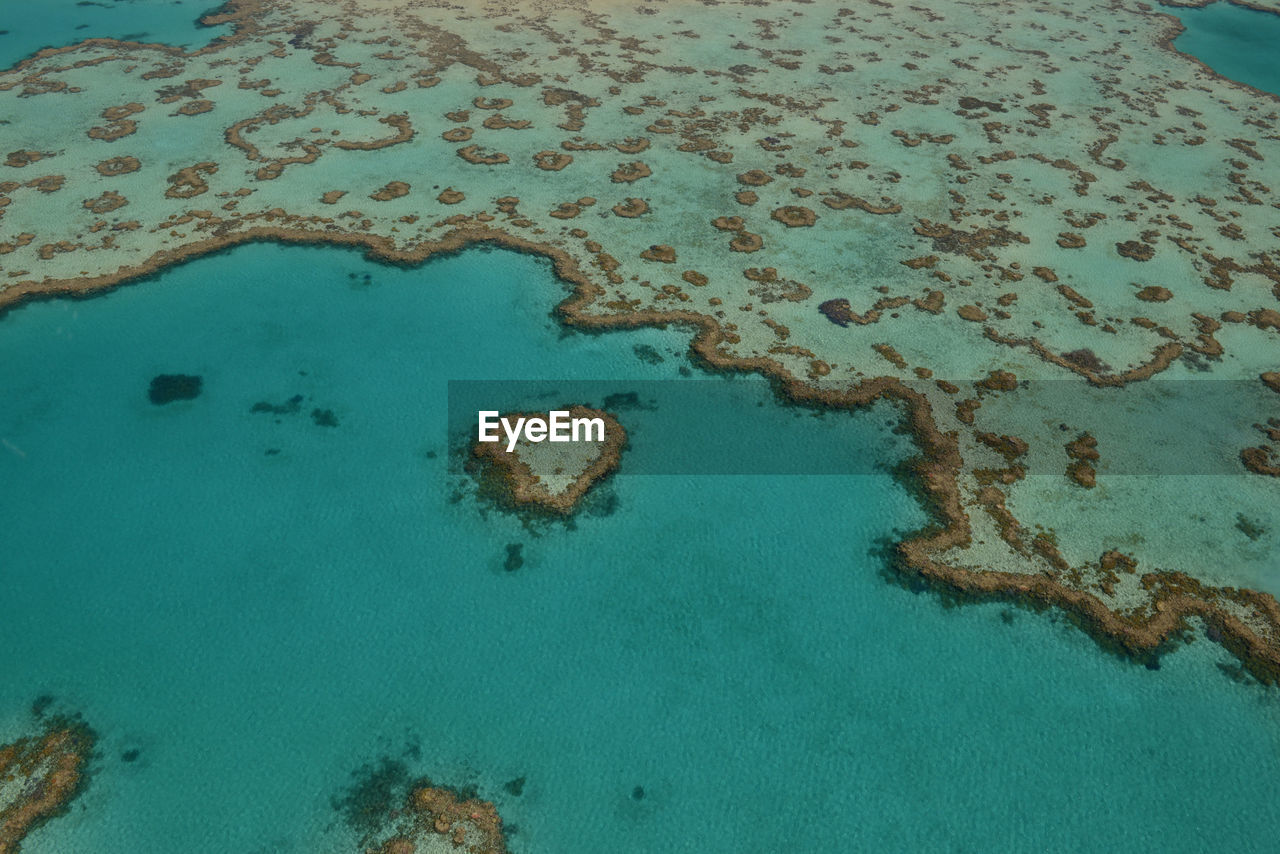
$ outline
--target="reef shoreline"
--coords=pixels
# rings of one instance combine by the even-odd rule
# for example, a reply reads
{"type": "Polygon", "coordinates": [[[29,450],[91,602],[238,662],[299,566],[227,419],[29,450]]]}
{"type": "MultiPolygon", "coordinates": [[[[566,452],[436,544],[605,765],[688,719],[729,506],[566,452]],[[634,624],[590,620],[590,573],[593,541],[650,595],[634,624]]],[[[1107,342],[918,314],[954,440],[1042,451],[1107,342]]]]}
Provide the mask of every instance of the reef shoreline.
{"type": "Polygon", "coordinates": [[[587,311],[606,292],[586,275],[568,250],[489,227],[462,226],[435,241],[400,249],[388,238],[358,233],[330,233],[265,225],[155,253],[145,264],[94,277],[22,283],[0,292],[0,316],[28,300],[90,296],[148,278],[168,267],[250,242],[274,242],[293,245],[329,245],[362,248],[369,260],[412,268],[440,254],[453,254],[473,246],[495,246],[549,259],[557,276],[571,287],[571,294],[556,306],[555,314],[564,326],[590,332],[673,325],[694,330],[689,349],[700,365],[713,372],[758,373],[770,380],[782,402],[813,408],[855,410],[884,398],[903,403],[905,423],[922,455],[910,471],[933,524],[897,544],[892,570],[909,582],[919,582],[962,597],[1060,608],[1100,645],[1116,649],[1138,663],[1148,663],[1177,636],[1189,629],[1188,618],[1203,619],[1212,638],[1237,657],[1250,674],[1266,685],[1280,684],[1280,648],[1217,602],[1226,600],[1255,609],[1280,637],[1280,603],[1269,594],[1247,589],[1211,588],[1180,572],[1156,570],[1143,575],[1152,593],[1153,615],[1119,613],[1090,592],[1067,586],[1048,576],[968,568],[936,561],[935,555],[970,542],[970,525],[957,480],[963,465],[956,437],[940,430],[927,397],[890,376],[868,378],[847,389],[821,389],[796,377],[780,363],[767,357],[734,357],[718,349],[728,337],[716,317],[690,310],[638,310],[623,314],[591,315],[587,311]]]}

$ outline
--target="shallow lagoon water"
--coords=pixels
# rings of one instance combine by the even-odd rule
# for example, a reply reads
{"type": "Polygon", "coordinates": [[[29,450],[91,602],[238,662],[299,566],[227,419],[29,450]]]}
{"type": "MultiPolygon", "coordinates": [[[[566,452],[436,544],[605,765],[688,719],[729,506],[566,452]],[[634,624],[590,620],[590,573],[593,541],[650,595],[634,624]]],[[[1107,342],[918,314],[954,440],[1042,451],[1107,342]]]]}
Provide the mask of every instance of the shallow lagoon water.
{"type": "MultiPolygon", "coordinates": [[[[311,852],[355,849],[333,806],[359,766],[388,755],[443,783],[476,785],[515,827],[514,852],[848,850],[855,848],[986,850],[1265,850],[1280,828],[1280,809],[1267,782],[1280,779],[1280,718],[1275,693],[1227,678],[1224,651],[1201,639],[1150,671],[1107,655],[1065,621],[994,604],[954,609],[886,581],[878,547],[927,520],[891,476],[617,476],[574,525],[528,530],[508,515],[484,511],[448,471],[447,380],[540,378],[699,381],[680,377],[687,337],[676,330],[567,336],[548,314],[563,292],[544,260],[475,249],[410,270],[372,265],[350,251],[255,245],[203,259],[95,299],[31,303],[0,319],[0,503],[5,613],[0,631],[0,737],[29,726],[25,708],[41,693],[86,716],[103,735],[91,785],[73,811],[32,835],[24,852],[311,852]],[[149,379],[167,371],[202,375],[200,397],[157,407],[146,399],[149,379]],[[307,400],[294,416],[250,412],[255,401],[284,402],[297,393],[307,400]],[[524,567],[505,572],[506,543],[523,543],[524,567]],[[315,424],[311,408],[331,409],[339,426],[315,424]],[[652,347],[664,361],[637,359],[635,345],[652,347]],[[502,787],[519,776],[528,781],[518,797],[502,787]]],[[[880,406],[826,427],[892,463],[911,451],[886,425],[893,411],[880,406]]],[[[782,431],[813,416],[774,405],[764,383],[741,419],[743,431],[782,431]]]]}

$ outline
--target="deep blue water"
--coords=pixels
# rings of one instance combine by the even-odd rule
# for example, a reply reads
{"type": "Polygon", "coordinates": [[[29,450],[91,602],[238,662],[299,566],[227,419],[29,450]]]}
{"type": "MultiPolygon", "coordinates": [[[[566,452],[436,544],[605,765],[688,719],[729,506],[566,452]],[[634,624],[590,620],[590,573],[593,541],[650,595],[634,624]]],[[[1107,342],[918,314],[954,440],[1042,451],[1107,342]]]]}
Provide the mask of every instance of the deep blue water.
{"type": "MultiPolygon", "coordinates": [[[[547,313],[564,292],[543,260],[476,249],[411,270],[376,267],[352,252],[261,245],[203,259],[98,298],[28,304],[0,320],[0,549],[4,615],[0,629],[0,740],[31,725],[25,709],[41,693],[86,716],[103,735],[92,784],[75,809],[31,836],[24,853],[305,852],[352,850],[332,804],[360,765],[388,755],[441,782],[476,785],[517,828],[511,847],[520,852],[959,850],[1267,850],[1280,828],[1280,720],[1275,693],[1228,679],[1219,647],[1199,640],[1150,671],[1105,655],[1066,621],[996,605],[953,608],[885,581],[877,551],[883,539],[924,523],[922,511],[890,476],[638,475],[616,477],[575,525],[532,530],[479,504],[448,464],[447,380],[545,378],[683,383],[685,337],[675,330],[566,336],[547,313]],[[200,397],[157,407],[146,396],[150,378],[165,371],[201,375],[200,397]],[[304,394],[299,414],[252,413],[255,401],[282,402],[304,394]],[[524,567],[504,571],[507,544],[523,544],[524,567]],[[332,410],[337,427],[314,423],[311,408],[332,410]],[[525,776],[519,797],[501,784],[525,776]],[[664,357],[637,358],[637,344],[664,357]]],[[[911,449],[886,426],[892,410],[880,407],[820,427],[891,462],[911,449]]],[[[739,419],[742,435],[807,428],[812,416],[775,405],[763,383],[739,419]]],[[[638,430],[637,450],[663,437],[638,430]]]]}
{"type": "Polygon", "coordinates": [[[1170,8],[1166,10],[1181,19],[1186,29],[1174,42],[1176,48],[1197,58],[1223,76],[1274,94],[1280,94],[1280,63],[1276,60],[1280,51],[1280,16],[1221,0],[1202,8],[1170,8]]]}

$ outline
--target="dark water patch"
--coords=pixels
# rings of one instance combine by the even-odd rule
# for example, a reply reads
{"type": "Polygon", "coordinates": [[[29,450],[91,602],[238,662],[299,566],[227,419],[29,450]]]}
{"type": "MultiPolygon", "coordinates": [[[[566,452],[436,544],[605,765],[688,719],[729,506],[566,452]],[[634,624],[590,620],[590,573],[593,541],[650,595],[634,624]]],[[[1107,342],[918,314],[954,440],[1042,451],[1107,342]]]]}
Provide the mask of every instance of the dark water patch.
{"type": "Polygon", "coordinates": [[[178,374],[163,374],[155,377],[151,380],[148,394],[151,402],[157,405],[162,405],[181,400],[190,400],[198,397],[202,389],[202,380],[201,376],[178,374]]]}
{"type": "Polygon", "coordinates": [[[1267,533],[1267,529],[1258,522],[1247,517],[1243,514],[1237,514],[1237,520],[1235,526],[1238,530],[1252,541],[1257,541],[1267,533]]]}
{"type": "Polygon", "coordinates": [[[519,543],[511,543],[506,545],[506,556],[503,567],[506,572],[514,572],[521,568],[524,564],[524,558],[522,554],[523,544],[519,543]]]}
{"type": "Polygon", "coordinates": [[[30,710],[33,717],[42,718],[45,713],[54,703],[55,699],[52,695],[46,694],[42,694],[35,699],[32,704],[30,710]]]}
{"type": "Polygon", "coordinates": [[[502,788],[510,795],[518,797],[522,795],[526,782],[526,777],[522,776],[505,783],[502,788]]]}
{"type": "Polygon", "coordinates": [[[644,787],[640,785],[636,785],[633,789],[631,795],[632,799],[636,801],[640,801],[644,799],[646,795],[644,787]]]}
{"type": "Polygon", "coordinates": [[[402,760],[385,756],[374,763],[364,765],[352,772],[352,781],[349,787],[331,799],[333,810],[339,814],[346,825],[363,836],[367,836],[378,831],[389,813],[401,805],[414,783],[408,767],[402,760]]]}
{"type": "Polygon", "coordinates": [[[317,426],[332,427],[340,426],[338,420],[333,410],[314,408],[311,413],[312,420],[317,426]]]}
{"type": "Polygon", "coordinates": [[[650,345],[643,344],[633,346],[633,351],[637,357],[646,364],[655,365],[663,363],[665,359],[657,349],[650,345]]]}
{"type": "Polygon", "coordinates": [[[636,391],[612,393],[605,396],[601,407],[607,411],[638,410],[646,410],[651,411],[657,408],[656,401],[650,399],[644,402],[636,391]]]}
{"type": "Polygon", "coordinates": [[[122,752],[120,757],[123,762],[128,763],[136,762],[140,755],[140,750],[136,748],[130,748],[122,752]]]}
{"type": "Polygon", "coordinates": [[[1220,672],[1233,682],[1244,685],[1255,685],[1260,684],[1239,661],[1231,661],[1229,662],[1217,662],[1216,665],[1220,672]]]}
{"type": "Polygon", "coordinates": [[[596,484],[580,501],[579,508],[579,514],[596,518],[606,518],[616,514],[622,505],[616,491],[611,487],[611,480],[596,484]]]}
{"type": "Polygon", "coordinates": [[[289,400],[282,404],[275,404],[265,401],[259,401],[252,406],[250,411],[253,413],[268,413],[280,415],[289,414],[295,414],[300,411],[300,405],[304,399],[302,394],[292,396],[289,400]]]}

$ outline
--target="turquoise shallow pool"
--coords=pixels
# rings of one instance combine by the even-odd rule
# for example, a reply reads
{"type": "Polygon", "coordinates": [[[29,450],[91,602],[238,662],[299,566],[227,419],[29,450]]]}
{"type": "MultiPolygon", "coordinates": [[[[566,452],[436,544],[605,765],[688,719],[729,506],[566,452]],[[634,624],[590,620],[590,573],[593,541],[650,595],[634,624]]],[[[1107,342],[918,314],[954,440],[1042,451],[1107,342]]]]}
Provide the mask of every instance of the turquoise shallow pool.
{"type": "MultiPolygon", "coordinates": [[[[447,380],[545,378],[707,382],[682,376],[684,339],[677,331],[564,336],[547,312],[564,291],[541,259],[476,249],[408,271],[371,265],[352,252],[257,245],[201,260],[93,300],[32,303],[0,319],[0,505],[5,613],[0,629],[0,737],[29,725],[26,708],[41,693],[87,716],[103,736],[91,786],[72,812],[32,836],[24,852],[302,852],[355,850],[333,798],[341,798],[356,768],[385,756],[442,782],[477,785],[515,827],[513,851],[774,851],[921,850],[1265,850],[1280,827],[1280,808],[1265,781],[1280,779],[1280,720],[1275,694],[1227,678],[1222,650],[1202,640],[1167,658],[1157,673],[1112,658],[1053,616],[987,606],[953,609],[885,581],[877,546],[926,519],[890,476],[619,476],[576,526],[527,530],[509,516],[484,512],[448,468],[447,380]],[[157,407],[147,399],[151,377],[168,371],[202,376],[201,396],[157,407]],[[304,395],[299,414],[252,413],[256,401],[281,402],[304,395]],[[523,545],[523,567],[503,570],[509,543],[523,545]],[[338,426],[316,424],[314,409],[331,410],[338,426]],[[518,797],[502,784],[527,778],[518,797]]],[[[881,406],[825,429],[892,462],[910,452],[881,406]]],[[[743,432],[784,430],[807,415],[774,405],[763,383],[740,419],[743,432]]],[[[662,440],[640,430],[637,446],[662,440]]]]}

